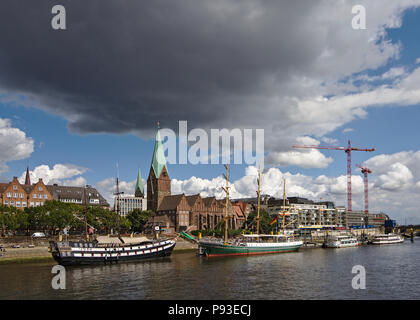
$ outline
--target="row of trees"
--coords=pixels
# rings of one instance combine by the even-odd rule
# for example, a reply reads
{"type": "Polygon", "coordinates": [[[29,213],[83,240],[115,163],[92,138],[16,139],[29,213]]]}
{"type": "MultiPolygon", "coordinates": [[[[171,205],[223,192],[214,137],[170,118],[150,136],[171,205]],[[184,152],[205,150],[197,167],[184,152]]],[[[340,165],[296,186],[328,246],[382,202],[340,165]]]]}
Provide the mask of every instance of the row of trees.
{"type": "MultiPolygon", "coordinates": [[[[57,234],[65,228],[71,233],[84,233],[84,207],[80,205],[65,203],[53,200],[54,201],[46,201],[43,206],[25,208],[23,210],[8,206],[0,205],[0,224],[1,232],[3,236],[7,233],[16,234],[17,231],[28,233],[31,231],[42,231],[51,234],[57,234]]],[[[96,229],[95,233],[108,233],[112,230],[116,231],[118,224],[118,218],[116,213],[98,206],[88,206],[86,215],[88,225],[96,229]]],[[[141,211],[136,209],[130,213],[127,217],[120,217],[120,228],[122,232],[144,232],[144,226],[151,215],[151,211],[141,211]]]]}

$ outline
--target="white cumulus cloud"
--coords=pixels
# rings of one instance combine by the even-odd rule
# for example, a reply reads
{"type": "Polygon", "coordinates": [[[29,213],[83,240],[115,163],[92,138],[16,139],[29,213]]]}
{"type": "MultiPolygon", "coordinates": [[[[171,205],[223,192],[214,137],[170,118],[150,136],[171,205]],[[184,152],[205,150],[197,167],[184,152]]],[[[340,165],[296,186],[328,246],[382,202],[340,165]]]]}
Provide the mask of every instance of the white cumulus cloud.
{"type": "MultiPolygon", "coordinates": [[[[83,177],[78,177],[86,172],[87,168],[71,164],[56,164],[51,168],[47,165],[40,165],[36,167],[32,170],[30,170],[30,178],[32,183],[35,183],[41,178],[45,184],[64,184],[64,181],[70,185],[80,185],[86,181],[83,177]]],[[[20,183],[25,183],[26,171],[21,174],[19,179],[20,183]]]]}
{"type": "Polygon", "coordinates": [[[4,119],[0,118],[0,173],[4,172],[8,170],[6,163],[9,161],[24,159],[30,156],[34,149],[34,140],[31,138],[26,136],[25,132],[17,128],[12,127],[11,119],[4,119]]]}

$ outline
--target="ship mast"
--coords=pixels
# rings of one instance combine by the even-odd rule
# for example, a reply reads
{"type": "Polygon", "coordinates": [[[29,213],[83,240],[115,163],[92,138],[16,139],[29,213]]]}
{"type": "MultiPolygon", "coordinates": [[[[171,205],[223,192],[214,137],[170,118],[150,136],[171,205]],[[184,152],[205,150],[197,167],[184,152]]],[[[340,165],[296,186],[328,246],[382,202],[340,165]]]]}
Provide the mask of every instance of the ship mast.
{"type": "Polygon", "coordinates": [[[88,234],[87,216],[87,202],[86,185],[84,188],[84,215],[85,233],[85,237],[86,241],[89,241],[88,234]]]}
{"type": "Polygon", "coordinates": [[[224,190],[226,194],[225,213],[225,228],[224,245],[227,245],[228,233],[228,216],[229,198],[229,165],[225,165],[226,171],[226,176],[224,173],[224,176],[226,180],[226,187],[222,189],[224,190]]]}
{"type": "Polygon", "coordinates": [[[258,186],[257,197],[258,195],[257,206],[257,235],[259,235],[260,225],[260,192],[261,176],[260,167],[258,171],[258,176],[257,180],[258,186]]]}
{"type": "Polygon", "coordinates": [[[285,219],[285,204],[286,188],[286,179],[284,179],[284,184],[283,201],[283,212],[282,229],[284,235],[285,219]]]}
{"type": "Polygon", "coordinates": [[[120,194],[122,194],[125,192],[120,192],[119,189],[119,177],[118,166],[118,162],[116,166],[117,168],[116,187],[116,192],[117,193],[113,194],[117,196],[116,206],[117,220],[117,231],[118,237],[121,241],[120,232],[120,194]]]}

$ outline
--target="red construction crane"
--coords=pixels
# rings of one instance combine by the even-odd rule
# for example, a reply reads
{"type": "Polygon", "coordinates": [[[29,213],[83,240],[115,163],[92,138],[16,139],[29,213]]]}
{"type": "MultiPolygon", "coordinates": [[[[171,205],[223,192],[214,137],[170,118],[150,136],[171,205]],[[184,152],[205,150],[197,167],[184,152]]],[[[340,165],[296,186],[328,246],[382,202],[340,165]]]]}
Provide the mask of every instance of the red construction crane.
{"type": "Polygon", "coordinates": [[[365,203],[365,213],[367,213],[369,212],[368,207],[368,174],[372,173],[372,172],[369,168],[361,166],[362,165],[356,164],[357,167],[360,168],[364,176],[364,185],[365,203]]]}
{"type": "Polygon", "coordinates": [[[354,151],[359,151],[372,152],[376,150],[374,148],[368,149],[364,149],[353,147],[351,147],[351,143],[349,139],[348,141],[348,146],[346,147],[323,146],[297,146],[295,145],[292,147],[297,148],[308,148],[317,149],[338,150],[342,150],[346,152],[347,154],[347,185],[348,207],[348,211],[352,211],[352,200],[351,179],[351,174],[352,170],[351,163],[351,152],[354,151]]]}

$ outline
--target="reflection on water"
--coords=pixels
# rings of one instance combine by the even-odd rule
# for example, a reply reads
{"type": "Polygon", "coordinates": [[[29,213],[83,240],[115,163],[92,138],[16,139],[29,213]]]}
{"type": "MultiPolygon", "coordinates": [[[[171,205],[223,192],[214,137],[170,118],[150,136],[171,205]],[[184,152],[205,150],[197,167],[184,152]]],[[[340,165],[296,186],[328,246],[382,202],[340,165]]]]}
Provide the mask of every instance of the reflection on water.
{"type": "Polygon", "coordinates": [[[5,299],[420,299],[420,277],[418,273],[420,242],[411,243],[407,240],[404,244],[383,246],[370,246],[340,249],[307,249],[300,252],[246,257],[210,258],[199,257],[193,252],[173,254],[169,259],[98,266],[66,267],[67,290],[55,290],[51,288],[52,264],[10,265],[0,265],[0,298],[5,299]],[[366,270],[366,290],[352,290],[351,281],[354,275],[350,271],[354,265],[363,265],[366,270]]]}

